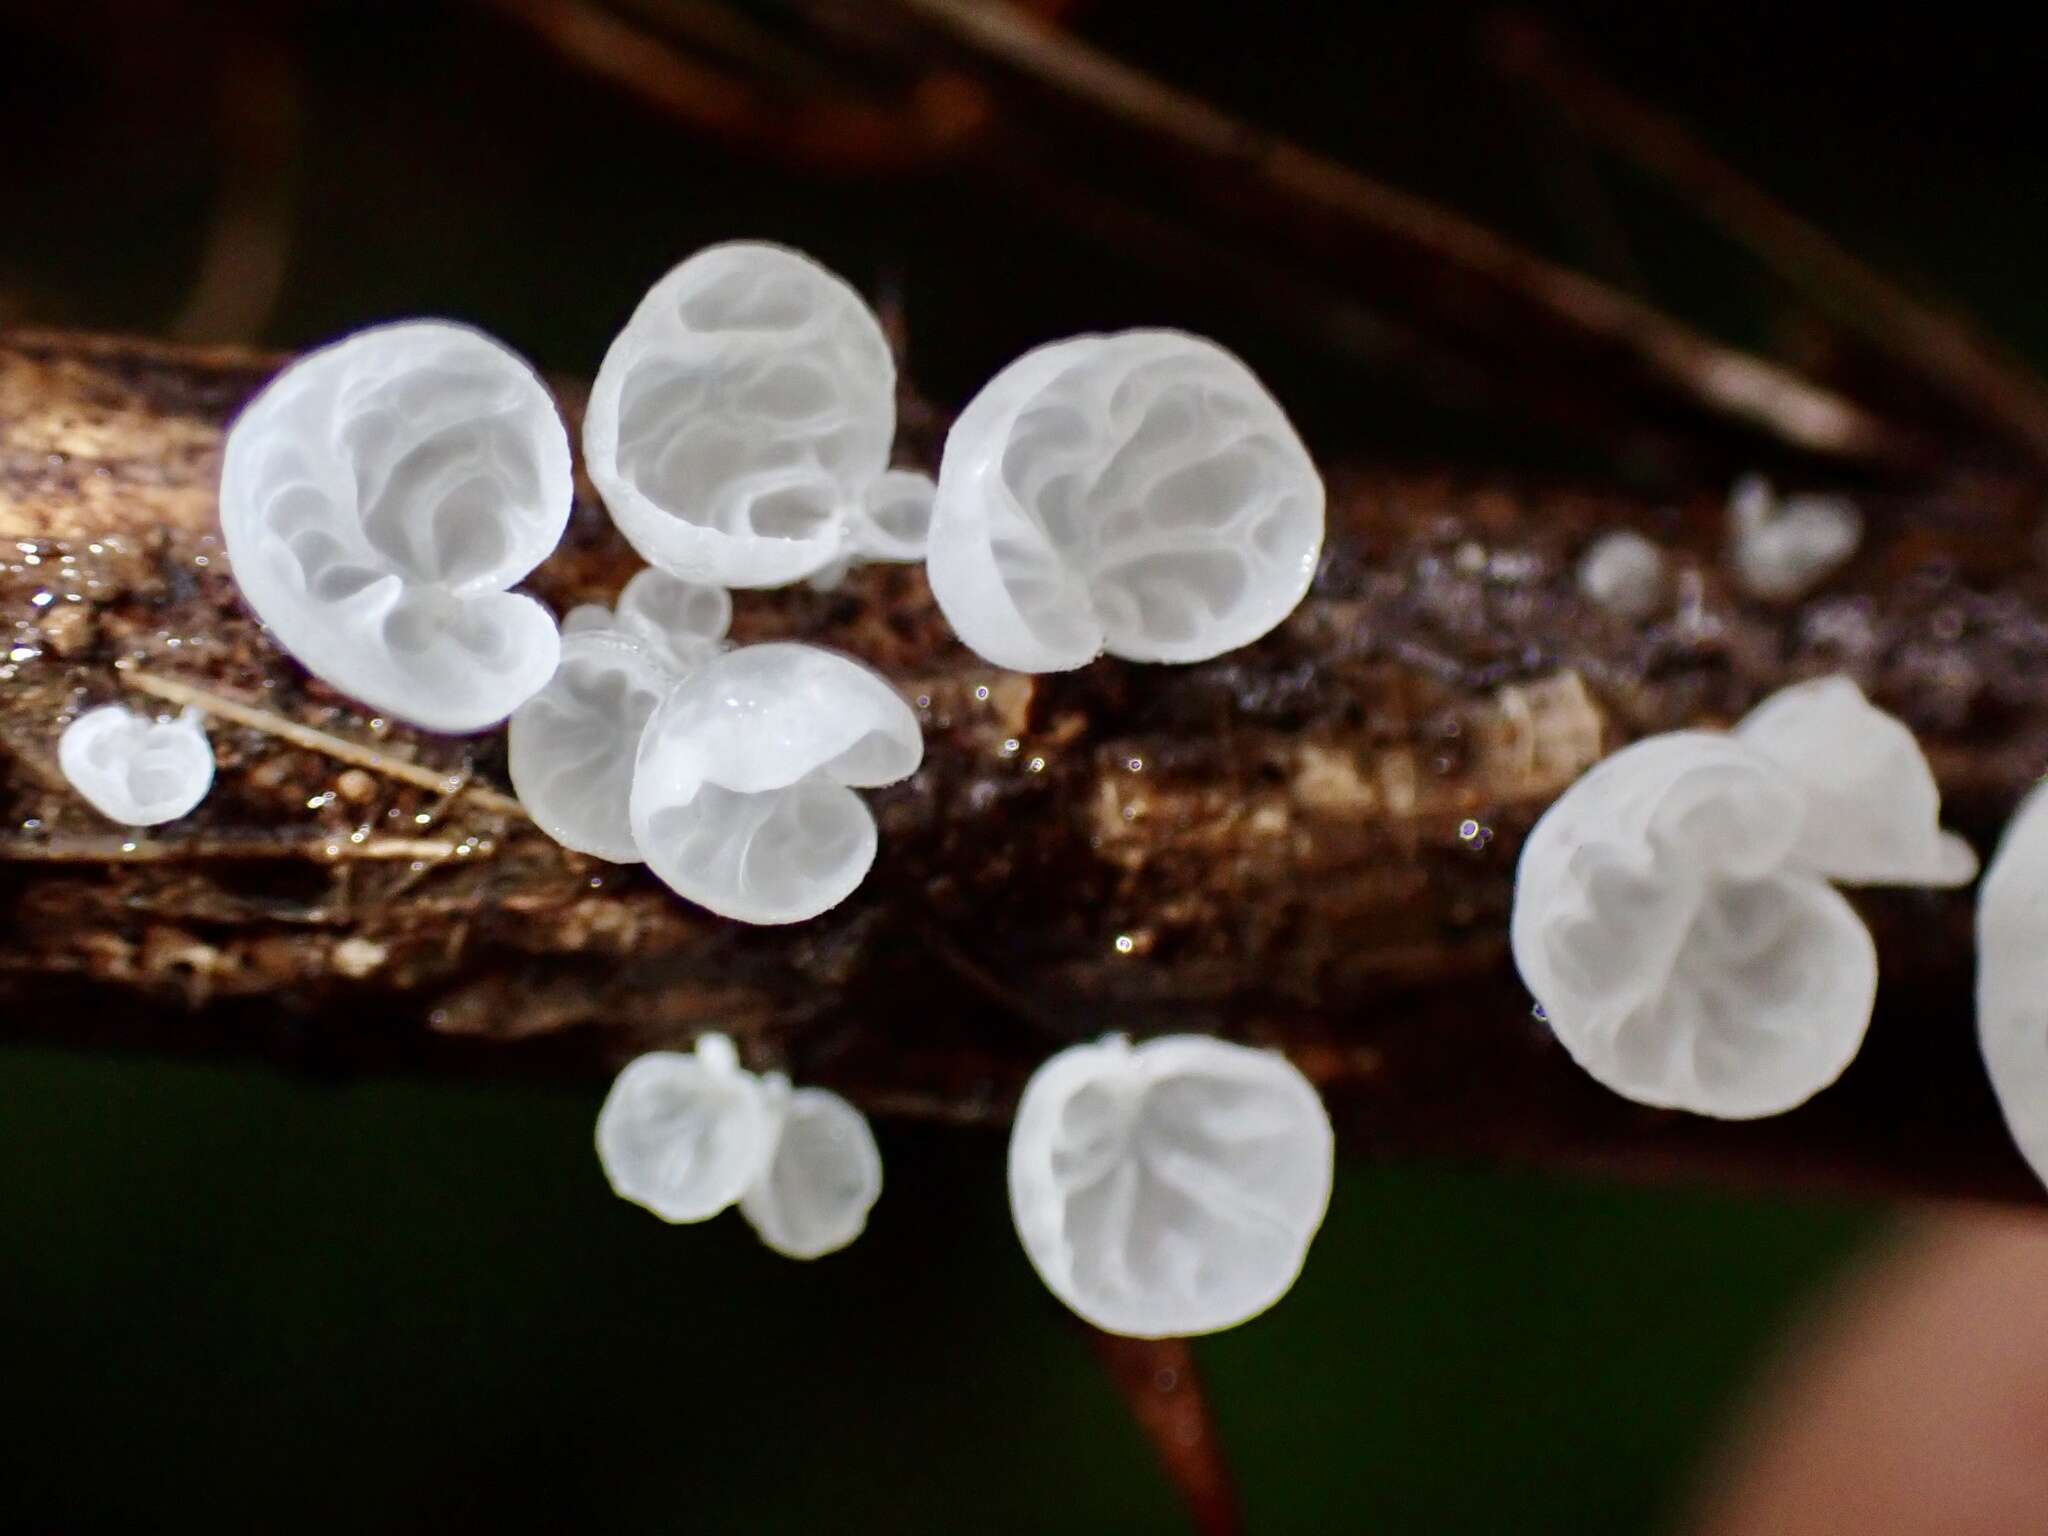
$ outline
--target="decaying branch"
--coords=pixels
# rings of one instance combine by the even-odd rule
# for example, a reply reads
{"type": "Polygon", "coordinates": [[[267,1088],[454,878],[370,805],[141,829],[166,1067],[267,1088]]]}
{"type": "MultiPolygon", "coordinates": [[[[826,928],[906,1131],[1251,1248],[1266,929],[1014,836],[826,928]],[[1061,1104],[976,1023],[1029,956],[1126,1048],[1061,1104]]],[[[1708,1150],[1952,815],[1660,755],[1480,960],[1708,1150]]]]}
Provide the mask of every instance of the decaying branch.
{"type": "MultiPolygon", "coordinates": [[[[1996,1196],[2030,1192],[1974,1058],[1968,894],[1859,896],[1880,940],[1884,997],[1869,1048],[1841,1085],[1775,1122],[1725,1126],[1630,1106],[1581,1077],[1531,1014],[1504,947],[1514,854],[1533,817],[1599,754],[1644,731],[1725,722],[1794,677],[1846,669],[1923,735],[1959,828],[1985,847],[2048,758],[2048,600],[2034,483],[1992,479],[1866,495],[1867,546],[1830,590],[1783,612],[1735,600],[1720,566],[1723,487],[1661,511],[1592,491],[1333,467],[1331,543],[1311,599],[1270,638],[1210,664],[1172,669],[1110,663],[1035,679],[991,669],[953,642],[916,568],[868,566],[831,595],[800,588],[738,596],[736,637],[799,636],[858,654],[889,674],[925,720],[929,757],[913,780],[875,795],[883,850],[869,882],[838,911],[789,929],[714,920],[645,874],[568,854],[531,828],[505,798],[502,733],[438,739],[370,718],[289,663],[240,605],[217,534],[214,488],[223,426],[276,359],[55,334],[0,336],[0,772],[0,999],[15,1037],[267,1053],[306,1063],[592,1073],[713,1026],[733,1032],[751,1059],[842,1090],[876,1112],[999,1122],[1029,1068],[1064,1042],[1110,1030],[1202,1029],[1285,1046],[1325,1090],[1351,1148],[1996,1196]],[[207,707],[221,768],[214,792],[189,821],[123,837],[70,794],[54,764],[57,732],[78,708],[116,698],[207,707]],[[1633,525],[1665,543],[1680,570],[1672,611],[1640,632],[1601,615],[1575,595],[1572,561],[1595,531],[1633,525]]],[[[613,597],[635,563],[586,492],[564,545],[532,583],[555,606],[613,597]]],[[[937,446],[930,411],[906,403],[912,446],[937,446]]]]}

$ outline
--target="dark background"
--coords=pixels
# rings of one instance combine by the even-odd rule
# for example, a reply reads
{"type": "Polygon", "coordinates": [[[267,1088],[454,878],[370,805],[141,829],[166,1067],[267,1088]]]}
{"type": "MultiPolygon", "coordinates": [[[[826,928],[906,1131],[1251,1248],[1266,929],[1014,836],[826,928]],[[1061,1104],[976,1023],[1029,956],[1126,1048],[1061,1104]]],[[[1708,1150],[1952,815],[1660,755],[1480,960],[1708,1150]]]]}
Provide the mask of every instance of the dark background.
{"type": "MultiPolygon", "coordinates": [[[[221,1529],[1179,1530],[1173,1497],[1078,1330],[1037,1284],[1009,1232],[996,1135],[883,1127],[887,1189],[865,1239],[809,1267],[769,1255],[736,1218],[676,1231],[609,1197],[589,1145],[601,1084],[344,1081],[258,1068],[11,1051],[0,1056],[0,1376],[16,1420],[0,1442],[0,1526],[156,1526],[194,1515],[221,1529]]],[[[883,178],[811,174],[696,135],[565,64],[489,6],[426,3],[221,8],[0,0],[0,319],[166,334],[184,325],[224,208],[244,197],[282,239],[277,294],[234,339],[297,347],[380,318],[431,312],[479,322],[556,372],[585,376],[644,287],[696,246],[741,234],[795,242],[903,309],[910,376],[950,405],[1025,345],[1088,327],[1164,321],[1213,332],[1265,371],[1321,455],[1641,478],[1592,441],[1341,358],[1263,322],[1256,295],[1145,261],[958,166],[883,178]]],[[[1256,1531],[1606,1532],[1668,1528],[1772,1342],[1842,1265],[1881,1247],[1892,1218],[1878,1208],[1576,1185],[1517,1171],[1346,1166],[1305,1278],[1279,1310],[1198,1348],[1256,1531]]],[[[1539,8],[1633,92],[1682,114],[1728,157],[1883,269],[1959,298],[2016,349],[2048,361],[2048,230],[2039,49],[1968,9],[1722,4],[1681,18],[1676,8],[1590,1],[1539,8]]],[[[1482,61],[1478,6],[1331,8],[1096,0],[1076,26],[1123,57],[1588,268],[1637,284],[1661,305],[1742,344],[1796,355],[1803,335],[1780,290],[1657,187],[1585,151],[1482,61]]]]}

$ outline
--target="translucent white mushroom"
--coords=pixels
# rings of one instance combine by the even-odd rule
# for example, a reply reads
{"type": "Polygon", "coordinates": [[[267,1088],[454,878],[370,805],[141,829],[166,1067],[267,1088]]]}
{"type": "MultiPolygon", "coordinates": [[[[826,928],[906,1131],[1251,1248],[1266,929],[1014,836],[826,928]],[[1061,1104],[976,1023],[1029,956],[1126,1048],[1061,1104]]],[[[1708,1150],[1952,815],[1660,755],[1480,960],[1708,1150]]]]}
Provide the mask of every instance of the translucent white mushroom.
{"type": "Polygon", "coordinates": [[[1939,827],[1939,792],[1926,757],[1910,730],[1894,717],[1870,704],[1852,679],[1832,675],[1789,687],[1766,700],[1737,726],[1736,735],[1796,781],[1807,797],[1809,807],[1796,858],[1832,881],[1852,885],[1956,886],[1970,882],[1979,864],[1970,845],[1939,827]]]}
{"type": "Polygon", "coordinates": [[[1137,1046],[1114,1036],[1063,1051],[1040,1067],[1024,1090],[1011,1136],[1008,1169],[1011,1210],[1026,1253],[1049,1289],[1078,1315],[1107,1332],[1150,1338],[1206,1333],[1235,1326],[1268,1309],[1292,1286],[1326,1211],[1332,1179],[1335,1138],[1315,1087],[1281,1055],[1196,1036],[1165,1037],[1137,1046]]]}
{"type": "Polygon", "coordinates": [[[506,590],[553,550],[564,529],[572,498],[569,443],[547,391],[527,363],[491,339],[460,325],[423,320],[365,330],[299,360],[273,380],[237,419],[226,444],[220,502],[224,535],[239,586],[267,627],[315,676],[383,712],[435,730],[470,731],[500,721],[548,680],[557,662],[558,636],[552,616],[532,598],[506,590]]]}
{"type": "Polygon", "coordinates": [[[917,471],[889,470],[870,483],[860,503],[851,510],[841,557],[812,575],[811,586],[830,591],[840,583],[851,566],[862,563],[914,563],[925,559],[935,484],[930,477],[917,471]]]}
{"type": "Polygon", "coordinates": [[[214,779],[215,759],[199,713],[189,709],[174,720],[154,721],[118,704],[108,704],[81,715],[66,728],[59,740],[59,765],[67,780],[96,810],[113,821],[132,826],[158,825],[187,815],[206,797],[214,779]]]}
{"type": "Polygon", "coordinates": [[[1078,668],[1104,652],[1139,661],[1197,662],[1248,644],[1279,624],[1303,598],[1316,571],[1324,530],[1324,488],[1312,461],[1277,402],[1242,362],[1208,340],[1168,330],[1079,337],[1039,348],[1011,363],[974,397],[947,436],[931,523],[927,568],[935,596],[961,640],[988,660],[1019,671],[1040,672],[1078,668]]]}
{"type": "Polygon", "coordinates": [[[815,1087],[793,1090],[780,1074],[768,1074],[762,1085],[776,1129],[773,1154],[740,1201],[740,1210],[766,1245],[788,1257],[810,1261],[848,1246],[863,1231],[868,1213],[880,1195],[882,1174],[880,1154],[865,1116],[838,1095],[815,1087]]]}
{"type": "Polygon", "coordinates": [[[1655,543],[1634,531],[1620,530],[1606,534],[1594,542],[1582,556],[1578,569],[1579,590],[1591,601],[1618,618],[1638,623],[1654,614],[1664,599],[1667,583],[1667,563],[1663,551],[1655,543]]]}
{"type": "Polygon", "coordinates": [[[2048,786],[2042,786],[2025,798],[2004,836],[1983,883],[1977,918],[1978,968],[1977,1003],[1980,1046],[2008,1129],[2037,1176],[2048,1182],[2048,786]]]}
{"type": "Polygon", "coordinates": [[[761,1173],[773,1144],[776,1123],[759,1081],[741,1068],[731,1041],[721,1034],[701,1036],[693,1053],[655,1052],[636,1058],[619,1073],[600,1112],[595,1133],[600,1162],[616,1194],[675,1224],[709,1219],[737,1201],[761,1173]]]}
{"type": "Polygon", "coordinates": [[[924,750],[916,716],[888,684],[866,667],[834,653],[799,644],[777,643],[735,649],[704,665],[674,688],[646,724],[633,777],[630,808],[634,840],[651,868],[681,895],[724,916],[755,923],[787,923],[812,917],[839,903],[859,885],[873,861],[877,839],[874,817],[855,789],[893,783],[916,771],[924,750]]]}
{"type": "Polygon", "coordinates": [[[1640,741],[1593,767],[1541,817],[1520,854],[1510,931],[1515,962],[1561,1043],[1591,1075],[1631,1100],[1735,1120],[1783,1112],[1832,1083],[1859,1049],[1875,999],[1876,957],[1867,929],[1828,880],[1940,886],[1967,880],[1975,862],[1958,840],[1939,833],[1932,776],[1906,728],[1867,704],[1847,679],[1827,679],[1786,690],[1760,707],[1733,735],[1681,731],[1640,741]]]}
{"type": "Polygon", "coordinates": [[[1729,503],[1730,555],[1739,584],[1753,597],[1776,602],[1792,602],[1818,586],[1852,557],[1862,538],[1862,519],[1854,505],[1843,498],[1811,495],[1778,500],[1767,480],[1751,475],[1736,484],[1729,503]]]}
{"type": "Polygon", "coordinates": [[[609,350],[594,384],[583,431],[589,470],[622,534],[651,563],[686,579],[732,587],[770,587],[802,579],[849,557],[849,529],[870,488],[886,468],[895,429],[895,365],[879,321],[855,289],[795,250],[736,241],[704,249],[671,271],[647,294],[609,350]]]}
{"type": "Polygon", "coordinates": [[[632,777],[644,725],[671,686],[720,651],[730,618],[730,597],[723,589],[691,584],[648,568],[627,582],[615,610],[585,604],[564,616],[560,663],[546,686],[514,712],[508,732],[508,768],[516,793],[539,827],[567,847],[621,864],[641,862],[628,814],[632,777]]]}

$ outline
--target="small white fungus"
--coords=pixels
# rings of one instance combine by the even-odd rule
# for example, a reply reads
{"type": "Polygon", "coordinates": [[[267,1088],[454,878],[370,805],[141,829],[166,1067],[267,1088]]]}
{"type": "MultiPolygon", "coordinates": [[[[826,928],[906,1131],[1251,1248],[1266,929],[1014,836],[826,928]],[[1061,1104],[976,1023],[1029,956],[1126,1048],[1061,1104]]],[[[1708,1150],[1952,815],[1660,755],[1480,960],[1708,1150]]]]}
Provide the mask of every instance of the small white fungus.
{"type": "Polygon", "coordinates": [[[764,1244],[787,1257],[809,1260],[843,1249],[859,1236],[882,1187],[881,1158],[866,1119],[840,1096],[815,1088],[794,1089],[780,1072],[757,1076],[742,1068],[730,1039],[714,1032],[700,1037],[693,1053],[655,1052],[636,1059],[620,1073],[599,1115],[596,1138],[600,1161],[616,1193],[674,1223],[709,1220],[735,1202],[764,1244]]]}
{"type": "Polygon", "coordinates": [[[776,1121],[758,1080],[741,1068],[731,1040],[718,1033],[700,1037],[693,1053],[655,1052],[636,1058],[619,1073],[596,1121],[596,1142],[600,1161],[615,1193],[672,1223],[706,1221],[736,1202],[759,1175],[773,1147],[776,1121]]]}
{"type": "Polygon", "coordinates": [[[222,526],[237,583],[267,627],[315,676],[385,713],[433,730],[472,731],[502,720],[546,682],[557,664],[559,641],[553,618],[536,600],[507,590],[552,551],[565,528],[573,493],[568,437],[547,390],[527,363],[489,337],[457,324],[421,320],[365,330],[304,357],[275,378],[238,418],[227,439],[220,499],[222,526]]]}
{"type": "Polygon", "coordinates": [[[874,532],[871,492],[889,513],[901,488],[884,478],[896,426],[894,361],[879,321],[861,296],[843,280],[798,252],[753,241],[707,247],[672,270],[650,290],[606,354],[593,387],[584,427],[584,458],[621,534],[651,563],[686,579],[729,587],[773,587],[839,568],[853,559],[918,559],[923,550],[912,519],[874,532]]]}
{"type": "Polygon", "coordinates": [[[1903,725],[1870,706],[1847,679],[1831,678],[1790,688],[1766,701],[1731,734],[1677,732],[1641,740],[1599,763],[1557,801],[1532,830],[1518,864],[1510,937],[1516,964],[1561,1043],[1596,1080],[1638,1102],[1731,1119],[1755,1118],[1792,1108],[1834,1081],[1859,1049],[1875,999],[1876,955],[1867,929],[1829,881],[1952,886],[1970,878],[1975,858],[1937,827],[1938,801],[1923,756],[1903,725]]]}
{"type": "Polygon", "coordinates": [[[1250,643],[1274,628],[1299,604],[1315,574],[1324,533],[1324,488],[1315,466],[1279,405],[1243,362],[1210,341],[1171,330],[1081,336],[1038,348],[1011,363],[975,396],[948,433],[931,520],[927,575],[946,618],[968,646],[995,664],[1030,673],[1073,669],[1106,652],[1132,660],[1185,663],[1204,660],[1250,643]]]}
{"type": "Polygon", "coordinates": [[[514,712],[508,732],[508,768],[516,794],[542,830],[567,847],[618,863],[640,862],[628,812],[634,767],[645,724],[671,686],[720,652],[730,617],[730,597],[721,589],[694,585],[649,568],[628,581],[615,611],[591,604],[574,609],[564,619],[560,662],[549,684],[514,712]]]}
{"type": "Polygon", "coordinates": [[[1664,600],[1667,584],[1667,563],[1663,551],[1655,543],[1634,531],[1622,530],[1603,535],[1588,548],[1578,567],[1579,589],[1588,599],[1617,618],[1637,623],[1654,615],[1664,600]]]}
{"type": "Polygon", "coordinates": [[[1792,602],[1820,585],[1852,557],[1862,540],[1862,518],[1853,504],[1844,498],[1820,495],[1795,496],[1779,501],[1768,481],[1751,475],[1738,482],[1729,501],[1730,556],[1739,583],[1749,595],[1770,602],[1792,602]]]}
{"type": "Polygon", "coordinates": [[[813,917],[839,903],[861,883],[875,856],[877,833],[873,814],[855,790],[894,783],[915,771],[923,757],[922,733],[908,704],[879,676],[847,657],[806,645],[776,642],[733,650],[707,663],[678,684],[657,708],[644,729],[632,778],[630,824],[642,857],[676,892],[720,915],[754,923],[788,923],[813,917]]]}
{"type": "Polygon", "coordinates": [[[188,815],[206,797],[215,776],[215,759],[199,713],[189,709],[174,720],[156,722],[117,704],[108,704],[81,715],[66,728],[59,740],[59,764],[67,780],[96,810],[113,821],[132,826],[158,825],[188,815]]]}
{"type": "Polygon", "coordinates": [[[1265,1311],[1291,1288],[1328,1206],[1335,1138],[1315,1087],[1282,1055],[1197,1036],[1166,1036],[1134,1047],[1120,1035],[1065,1050],[1037,1069],[1021,1097],[1010,1141],[1008,1171],[1012,1215],[1028,1257],[1053,1294],[1084,1319],[1108,1332],[1147,1339],[1228,1329],[1265,1311]]]}
{"type": "Polygon", "coordinates": [[[781,1074],[769,1074],[761,1081],[775,1128],[772,1154],[740,1200],[740,1211],[767,1246],[788,1257],[810,1261],[843,1248],[858,1238],[881,1191],[882,1169],[879,1151],[865,1116],[838,1095],[815,1087],[792,1090],[781,1074]]]}
{"type": "Polygon", "coordinates": [[[2048,1183],[2048,785],[2032,790],[2009,825],[1983,882],[1977,918],[1978,967],[1977,1002],[1980,1047],[2008,1129],[2037,1177],[2048,1183]]]}

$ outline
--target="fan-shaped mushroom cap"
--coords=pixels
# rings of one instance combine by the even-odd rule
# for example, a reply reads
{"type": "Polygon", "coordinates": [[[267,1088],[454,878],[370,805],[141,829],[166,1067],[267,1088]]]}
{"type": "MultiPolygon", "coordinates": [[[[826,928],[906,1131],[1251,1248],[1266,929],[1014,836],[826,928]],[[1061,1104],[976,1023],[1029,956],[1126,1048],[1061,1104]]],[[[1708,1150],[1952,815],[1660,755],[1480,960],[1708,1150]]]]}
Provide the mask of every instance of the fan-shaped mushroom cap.
{"type": "Polygon", "coordinates": [[[765,1244],[788,1257],[812,1260],[845,1247],[858,1237],[881,1190],[882,1170],[879,1151],[865,1116],[838,1095],[815,1087],[792,1091],[782,1077],[771,1073],[762,1083],[777,1129],[773,1152],[761,1174],[740,1199],[740,1210],[765,1244]]]}
{"type": "Polygon", "coordinates": [[[841,556],[849,511],[886,467],[895,428],[895,369],[881,325],[860,295],[837,276],[795,251],[763,243],[733,242],[701,250],[670,272],[647,294],[607,353],[592,390],[583,433],[587,466],[622,534],[648,562],[687,579],[731,587],[771,587],[799,580],[841,556]]]}
{"type": "Polygon", "coordinates": [[[1324,532],[1324,488],[1313,463],[1278,404],[1242,362],[1210,341],[1170,330],[1076,337],[1028,352],[996,376],[967,406],[947,436],[931,523],[927,569],[936,598],[962,641],[996,664],[1031,673],[1076,668],[1104,652],[1139,661],[1195,662],[1241,647],[1268,632],[1297,606],[1314,576],[1324,532]]]}
{"type": "Polygon", "coordinates": [[[154,721],[115,703],[83,713],[66,728],[59,740],[59,764],[67,780],[101,815],[130,826],[158,825],[187,815],[204,799],[214,779],[215,759],[200,716],[190,709],[172,721],[154,721]]]}
{"type": "Polygon", "coordinates": [[[223,530],[237,583],[267,627],[315,676],[379,710],[429,729],[470,732],[503,719],[552,675],[559,647],[555,621],[537,601],[505,590],[555,548],[573,500],[568,440],[547,390],[525,362],[491,339],[458,324],[418,321],[368,329],[306,356],[274,379],[239,417],[227,438],[220,499],[223,530]]]}
{"type": "Polygon", "coordinates": [[[1114,1036],[1063,1051],[1037,1070],[1020,1100],[1009,1148],[1009,1190],[1014,1221],[1028,1257],[1054,1295],[1087,1321],[1111,1333],[1150,1338],[1206,1333],[1234,1326],[1267,1309],[1291,1288],[1326,1210],[1332,1178],[1335,1138],[1314,1086],[1281,1055],[1196,1036],[1163,1037],[1138,1046],[1114,1036]]]}
{"type": "Polygon", "coordinates": [[[631,824],[643,858],[677,892],[721,915],[755,923],[785,923],[807,919],[837,904],[857,887],[875,857],[876,829],[872,814],[854,789],[892,783],[914,772],[922,758],[922,733],[908,705],[877,674],[836,653],[790,642],[743,647],[712,660],[676,686],[652,716],[643,734],[631,794],[631,824]]]}
{"type": "Polygon", "coordinates": [[[1588,1073],[1631,1100],[1726,1118],[1750,1118],[1787,1110],[1835,1080],[1860,1046],[1874,1001],[1877,959],[1867,930],[1839,894],[1792,858],[1805,835],[1806,803],[1799,786],[1759,753],[1730,736],[1680,731],[1638,742],[1598,764],[1550,808],[1531,833],[1519,862],[1510,932],[1516,964],[1560,1041],[1588,1073]]]}
{"type": "Polygon", "coordinates": [[[760,1174],[771,1151],[775,1123],[758,1080],[740,1068],[732,1043],[721,1034],[701,1036],[693,1053],[655,1052],[636,1058],[620,1072],[601,1109],[596,1126],[596,1144],[602,1166],[616,1194],[673,1223],[702,1221],[733,1205],[760,1174]]]}
{"type": "Polygon", "coordinates": [[[1978,860],[1968,844],[1939,827],[1939,792],[1926,758],[1913,734],[1896,718],[1870,704],[1855,683],[1844,676],[1830,676],[1787,687],[1760,704],[1736,729],[1736,737],[1768,758],[1803,789],[1809,803],[1796,858],[1820,874],[1842,884],[1963,885],[1976,875],[1978,860]]]}
{"type": "Polygon", "coordinates": [[[2048,786],[2031,791],[2010,823],[1981,887],[1977,923],[1978,963],[1977,1003],[1980,1046],[2005,1120],[2018,1147],[2038,1177],[2048,1182],[2048,786]]]}

